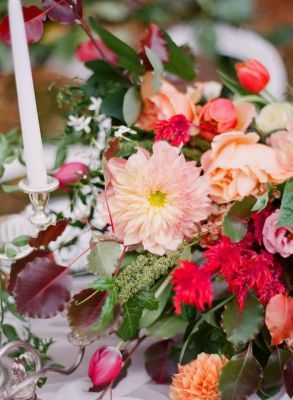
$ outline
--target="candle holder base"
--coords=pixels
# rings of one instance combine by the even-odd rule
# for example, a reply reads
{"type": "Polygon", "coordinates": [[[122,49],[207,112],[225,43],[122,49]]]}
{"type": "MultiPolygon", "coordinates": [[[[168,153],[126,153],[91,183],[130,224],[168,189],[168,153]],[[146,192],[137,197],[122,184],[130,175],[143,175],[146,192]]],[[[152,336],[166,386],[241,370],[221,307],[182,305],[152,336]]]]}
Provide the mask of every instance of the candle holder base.
{"type": "Polygon", "coordinates": [[[58,179],[48,176],[48,185],[38,187],[36,188],[32,188],[28,185],[26,180],[22,180],[18,185],[20,190],[28,194],[34,211],[34,214],[30,217],[30,221],[39,229],[44,229],[51,224],[55,222],[55,216],[46,211],[47,205],[50,197],[50,193],[58,188],[59,184],[58,179]]]}

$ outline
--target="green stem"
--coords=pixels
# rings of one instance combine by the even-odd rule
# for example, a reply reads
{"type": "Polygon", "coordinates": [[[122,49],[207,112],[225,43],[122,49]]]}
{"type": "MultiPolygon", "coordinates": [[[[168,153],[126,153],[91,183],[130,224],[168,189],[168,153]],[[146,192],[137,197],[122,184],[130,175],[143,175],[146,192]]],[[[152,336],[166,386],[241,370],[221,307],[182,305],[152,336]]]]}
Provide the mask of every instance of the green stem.
{"type": "Polygon", "coordinates": [[[272,103],[276,103],[279,101],[266,89],[265,88],[264,92],[268,97],[269,98],[271,103],[274,102],[272,103]]]}

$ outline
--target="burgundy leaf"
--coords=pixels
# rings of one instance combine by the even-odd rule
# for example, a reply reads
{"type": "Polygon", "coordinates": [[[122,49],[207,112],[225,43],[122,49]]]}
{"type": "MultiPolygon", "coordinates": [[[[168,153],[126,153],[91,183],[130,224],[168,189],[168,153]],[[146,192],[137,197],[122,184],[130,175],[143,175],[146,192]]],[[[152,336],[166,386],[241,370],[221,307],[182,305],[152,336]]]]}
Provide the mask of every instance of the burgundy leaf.
{"type": "MultiPolygon", "coordinates": [[[[23,13],[25,22],[25,26],[28,44],[32,44],[38,42],[41,38],[43,34],[43,22],[46,18],[45,12],[35,6],[28,7],[23,7],[23,13]]],[[[11,44],[9,21],[8,16],[5,16],[0,22],[0,40],[4,42],[7,46],[11,44]]]]}
{"type": "Polygon", "coordinates": [[[41,230],[38,234],[36,238],[31,238],[29,242],[30,247],[39,248],[42,246],[48,246],[48,244],[56,240],[63,233],[69,222],[69,220],[68,219],[64,219],[62,220],[57,221],[55,225],[51,225],[47,228],[45,230],[41,230]]]}
{"type": "Polygon", "coordinates": [[[290,398],[293,397],[293,355],[287,362],[284,367],[283,373],[283,377],[287,394],[290,398]]]}
{"type": "Polygon", "coordinates": [[[76,5],[77,16],[81,19],[83,16],[83,0],[77,0],[76,5]]]}
{"type": "Polygon", "coordinates": [[[78,59],[83,62],[87,62],[97,60],[103,59],[111,64],[116,65],[118,61],[117,55],[108,48],[101,39],[95,39],[96,47],[92,40],[88,40],[79,44],[75,54],[78,59]]]}
{"type": "Polygon", "coordinates": [[[120,138],[116,138],[110,141],[109,141],[108,145],[104,152],[104,158],[108,161],[112,158],[116,156],[116,155],[120,150],[120,138]]]}
{"type": "Polygon", "coordinates": [[[171,340],[163,340],[152,345],[146,350],[145,355],[145,366],[148,373],[155,382],[159,384],[167,384],[171,383],[172,377],[177,371],[177,363],[170,358],[173,341],[171,340]]]}
{"type": "Polygon", "coordinates": [[[144,63],[147,69],[153,69],[149,61],[145,51],[145,47],[149,47],[163,63],[168,61],[169,57],[168,47],[166,42],[160,29],[157,25],[153,23],[149,27],[147,31],[146,35],[140,42],[141,49],[140,56],[144,63]]]}
{"type": "Polygon", "coordinates": [[[45,257],[50,259],[54,261],[54,259],[53,254],[47,251],[41,250],[37,250],[32,252],[32,253],[25,257],[16,261],[12,264],[10,273],[9,280],[6,290],[10,291],[11,292],[13,291],[15,286],[17,277],[19,273],[23,270],[28,263],[32,261],[38,257],[45,257]]]}
{"type": "Polygon", "coordinates": [[[75,22],[79,18],[80,8],[80,4],[76,5],[70,4],[69,0],[43,0],[43,4],[47,11],[48,18],[53,21],[58,22],[62,24],[70,24],[75,22]]]}
{"type": "Polygon", "coordinates": [[[70,293],[72,278],[70,275],[70,271],[67,267],[59,266],[52,260],[46,257],[41,258],[37,258],[27,264],[17,276],[14,292],[14,296],[16,304],[17,311],[23,315],[33,318],[50,318],[54,316],[59,312],[63,311],[66,303],[70,300],[70,293]]]}
{"type": "Polygon", "coordinates": [[[89,288],[83,290],[75,295],[73,297],[68,309],[68,318],[70,327],[86,334],[90,333],[91,329],[90,329],[93,324],[98,322],[102,307],[105,301],[107,296],[107,292],[98,291],[98,293],[95,289],[89,288]]]}

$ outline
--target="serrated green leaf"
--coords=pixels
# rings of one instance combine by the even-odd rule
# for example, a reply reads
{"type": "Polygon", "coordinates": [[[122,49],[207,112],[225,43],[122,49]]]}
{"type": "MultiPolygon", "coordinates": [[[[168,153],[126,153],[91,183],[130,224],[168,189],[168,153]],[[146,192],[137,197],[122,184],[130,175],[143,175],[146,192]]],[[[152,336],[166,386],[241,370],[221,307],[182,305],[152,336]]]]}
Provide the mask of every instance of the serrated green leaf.
{"type": "Polygon", "coordinates": [[[176,315],[166,315],[168,316],[163,316],[159,319],[153,324],[146,329],[148,335],[166,340],[171,338],[179,334],[183,334],[188,324],[188,322],[184,320],[180,317],[176,315]]]}
{"type": "Polygon", "coordinates": [[[146,47],[145,46],[145,50],[147,57],[151,64],[154,70],[153,72],[152,83],[153,90],[154,94],[158,92],[161,86],[161,80],[164,68],[162,63],[158,57],[150,48],[146,47]]]}
{"type": "Polygon", "coordinates": [[[235,201],[233,205],[230,208],[225,214],[223,222],[223,228],[222,230],[224,235],[229,237],[233,242],[238,242],[242,240],[247,232],[248,220],[251,214],[252,209],[256,201],[255,197],[249,196],[240,201],[235,201]]]}
{"type": "Polygon", "coordinates": [[[192,56],[186,52],[186,50],[176,45],[172,40],[168,34],[164,31],[163,35],[168,45],[169,56],[169,60],[165,65],[165,69],[170,72],[176,75],[189,82],[194,80],[196,78],[196,74],[194,64],[195,66],[194,60],[192,56]]]}
{"type": "Polygon", "coordinates": [[[101,291],[111,291],[115,286],[115,282],[114,278],[110,277],[103,277],[97,280],[96,280],[90,284],[90,287],[96,290],[101,291]]]}
{"type": "Polygon", "coordinates": [[[12,244],[17,247],[21,247],[27,245],[29,240],[31,239],[31,237],[27,235],[23,235],[19,236],[13,240],[12,239],[12,244]]]}
{"type": "Polygon", "coordinates": [[[118,264],[121,254],[121,248],[119,244],[110,242],[98,242],[95,246],[91,251],[88,257],[88,267],[89,271],[96,275],[110,277],[114,272],[118,264]]]}
{"type": "Polygon", "coordinates": [[[255,297],[251,295],[249,295],[246,301],[244,309],[240,311],[236,298],[226,306],[222,316],[222,320],[223,328],[227,336],[228,341],[232,343],[236,349],[242,349],[248,341],[254,338],[260,330],[264,321],[264,311],[263,307],[255,297]]]}
{"type": "Polygon", "coordinates": [[[132,126],[137,120],[139,116],[142,106],[142,102],[141,97],[139,91],[134,87],[130,87],[132,88],[129,88],[124,97],[123,104],[123,116],[127,126],[132,126]]]}
{"type": "Polygon", "coordinates": [[[280,218],[276,226],[281,227],[289,227],[293,226],[293,178],[291,178],[291,179],[287,181],[285,186],[284,191],[282,198],[280,212],[280,218]]]}
{"type": "Polygon", "coordinates": [[[116,305],[117,305],[118,295],[116,287],[114,287],[106,299],[102,307],[99,323],[93,326],[92,329],[94,331],[100,331],[104,330],[113,319],[116,305]]]}
{"type": "Polygon", "coordinates": [[[118,64],[119,66],[128,70],[132,72],[143,74],[144,70],[140,62],[140,59],[137,53],[132,48],[115,36],[100,25],[94,18],[90,17],[90,24],[95,32],[99,35],[102,40],[118,57],[118,64]]]}
{"type": "Polygon", "coordinates": [[[261,366],[253,356],[249,350],[247,352],[236,355],[221,369],[219,381],[219,389],[221,400],[245,400],[257,391],[260,385],[262,377],[262,370],[261,366]]]}

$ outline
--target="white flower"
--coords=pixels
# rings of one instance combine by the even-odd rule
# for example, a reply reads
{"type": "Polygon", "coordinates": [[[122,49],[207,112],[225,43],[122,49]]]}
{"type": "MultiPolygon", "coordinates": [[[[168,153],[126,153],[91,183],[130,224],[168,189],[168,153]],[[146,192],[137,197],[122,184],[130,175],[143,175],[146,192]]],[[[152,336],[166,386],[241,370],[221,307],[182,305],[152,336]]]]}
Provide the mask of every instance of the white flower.
{"type": "Polygon", "coordinates": [[[122,138],[125,133],[136,134],[136,131],[135,131],[130,128],[126,126],[121,125],[118,129],[114,134],[114,136],[118,138],[118,137],[122,138]]]}
{"type": "Polygon", "coordinates": [[[293,116],[293,106],[289,103],[272,103],[274,104],[269,104],[264,107],[256,118],[255,120],[257,129],[260,133],[265,135],[274,131],[280,130],[281,129],[285,129],[289,121],[293,116]]]}
{"type": "Polygon", "coordinates": [[[220,96],[222,89],[223,85],[221,83],[214,81],[211,81],[203,83],[203,89],[202,87],[203,93],[203,95],[207,100],[217,98],[220,96]]]}
{"type": "Polygon", "coordinates": [[[88,134],[89,132],[90,134],[91,129],[89,125],[91,121],[92,118],[90,117],[80,116],[82,117],[77,117],[70,115],[69,118],[69,123],[68,121],[67,125],[73,127],[77,132],[84,131],[88,134]]]}
{"type": "Polygon", "coordinates": [[[102,99],[100,98],[91,97],[90,100],[91,100],[91,104],[89,105],[88,110],[93,111],[97,117],[98,114],[99,115],[102,102],[102,99]]]}

